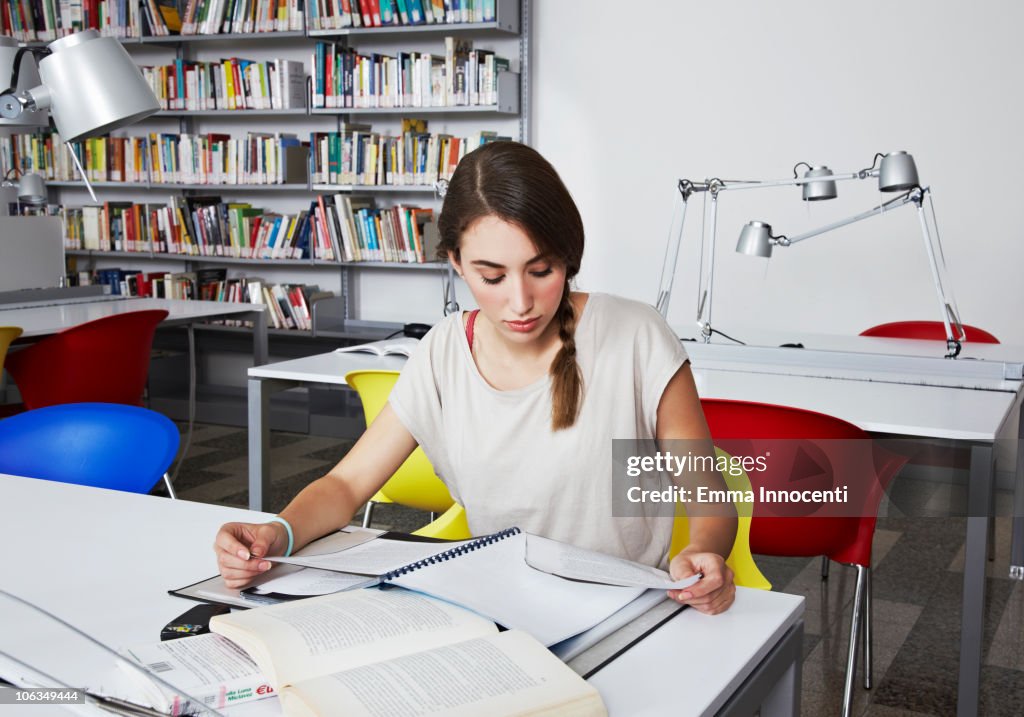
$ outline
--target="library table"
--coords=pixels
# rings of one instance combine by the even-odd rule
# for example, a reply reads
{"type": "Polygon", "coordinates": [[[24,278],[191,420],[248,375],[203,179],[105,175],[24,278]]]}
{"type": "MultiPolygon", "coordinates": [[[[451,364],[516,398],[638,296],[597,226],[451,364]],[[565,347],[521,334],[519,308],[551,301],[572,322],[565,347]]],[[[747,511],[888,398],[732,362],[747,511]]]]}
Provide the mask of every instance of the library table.
{"type": "MultiPolygon", "coordinates": [[[[993,449],[997,437],[1003,435],[1011,419],[1021,411],[1021,393],[1008,390],[986,390],[971,386],[921,385],[912,373],[888,372],[883,379],[867,380],[861,377],[844,377],[842,370],[828,370],[826,375],[793,375],[788,372],[766,372],[763,365],[711,364],[696,344],[685,344],[693,357],[693,372],[700,397],[755,401],[807,409],[839,417],[869,432],[951,440],[971,448],[971,458],[965,564],[963,584],[958,714],[976,714],[980,681],[985,594],[985,571],[994,480],[993,449]]],[[[392,356],[384,360],[368,355],[335,352],[249,369],[249,474],[250,508],[258,509],[269,484],[267,410],[267,392],[306,383],[344,384],[344,373],[357,368],[401,368],[401,359],[392,356]]],[[[1003,379],[981,377],[971,381],[1001,383],[1003,379]]],[[[1017,480],[1023,471],[1018,453],[1017,480]]]]}
{"type": "Polygon", "coordinates": [[[170,313],[161,325],[190,325],[203,319],[236,319],[253,321],[253,357],[256,365],[266,363],[268,355],[267,320],[262,305],[254,304],[191,300],[121,297],[107,295],[79,300],[5,305],[0,303],[0,325],[20,326],[24,331],[19,340],[45,336],[82,323],[122,313],[155,309],[165,309],[170,313]]]}
{"type": "MultiPolygon", "coordinates": [[[[110,646],[121,648],[156,642],[162,626],[190,607],[190,602],[168,595],[166,590],[194,582],[217,572],[211,545],[217,528],[226,520],[258,521],[268,516],[239,509],[10,476],[0,475],[0,505],[15,506],[0,523],[0,544],[21,546],[5,555],[4,589],[49,611],[110,646]]],[[[612,645],[614,634],[591,649],[614,649],[620,655],[590,678],[603,697],[612,715],[747,715],[760,707],[763,717],[798,717],[799,711],[804,599],[798,596],[739,588],[735,605],[725,614],[708,617],[688,608],[653,626],[637,643],[612,645]]],[[[276,697],[231,707],[229,714],[250,717],[281,714],[276,697]]],[[[57,673],[62,660],[81,668],[82,657],[67,649],[45,651],[46,667],[57,673]]],[[[64,713],[37,707],[38,715],[64,713]]],[[[4,644],[3,650],[16,651],[17,645],[4,644]]]]}

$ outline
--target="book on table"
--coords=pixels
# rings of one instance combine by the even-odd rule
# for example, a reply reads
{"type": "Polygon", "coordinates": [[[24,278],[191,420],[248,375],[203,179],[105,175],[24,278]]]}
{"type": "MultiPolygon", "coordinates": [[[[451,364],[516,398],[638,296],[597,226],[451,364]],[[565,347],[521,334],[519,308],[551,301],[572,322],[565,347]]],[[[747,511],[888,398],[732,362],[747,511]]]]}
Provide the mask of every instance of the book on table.
{"type": "Polygon", "coordinates": [[[339,348],[334,351],[340,353],[358,352],[363,353],[370,353],[378,356],[393,355],[411,356],[413,352],[420,343],[419,339],[408,337],[398,337],[379,341],[339,348]]]}
{"type": "Polygon", "coordinates": [[[491,621],[448,603],[411,591],[399,589],[374,589],[343,592],[213,617],[210,630],[236,644],[248,653],[276,691],[286,716],[406,714],[463,715],[606,715],[599,693],[534,639],[520,630],[500,632],[491,621]]]}

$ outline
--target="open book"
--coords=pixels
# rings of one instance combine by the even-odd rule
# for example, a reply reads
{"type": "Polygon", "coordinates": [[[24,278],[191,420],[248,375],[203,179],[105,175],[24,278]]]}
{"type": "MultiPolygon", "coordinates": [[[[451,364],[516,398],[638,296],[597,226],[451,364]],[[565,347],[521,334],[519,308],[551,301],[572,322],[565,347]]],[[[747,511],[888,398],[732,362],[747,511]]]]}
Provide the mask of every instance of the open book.
{"type": "Polygon", "coordinates": [[[344,592],[214,617],[210,629],[239,645],[253,658],[276,690],[286,715],[334,715],[429,714],[438,716],[501,715],[606,715],[599,693],[530,636],[518,631],[499,632],[493,623],[458,607],[409,591],[372,589],[344,592]]]}
{"type": "Polygon", "coordinates": [[[382,356],[393,354],[398,355],[411,356],[413,352],[420,343],[419,339],[408,337],[396,337],[396,338],[339,348],[334,351],[338,353],[355,352],[364,352],[382,356]]]}
{"type": "Polygon", "coordinates": [[[587,630],[630,603],[647,589],[681,589],[695,582],[699,576],[676,582],[661,570],[521,532],[517,527],[494,534],[453,544],[432,544],[374,539],[335,553],[285,558],[276,557],[267,559],[301,566],[373,576],[377,582],[395,584],[441,598],[479,613],[509,628],[524,630],[548,647],[587,630]]]}

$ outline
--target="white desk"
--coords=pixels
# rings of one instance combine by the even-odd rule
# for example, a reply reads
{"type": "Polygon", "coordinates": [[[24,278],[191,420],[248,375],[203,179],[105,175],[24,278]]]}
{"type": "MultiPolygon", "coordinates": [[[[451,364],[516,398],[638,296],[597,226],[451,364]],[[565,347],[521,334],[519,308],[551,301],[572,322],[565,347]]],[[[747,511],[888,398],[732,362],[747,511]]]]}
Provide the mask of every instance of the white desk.
{"type": "MultiPolygon", "coordinates": [[[[994,478],[993,445],[1009,420],[1020,412],[1021,394],[1010,390],[979,390],[974,387],[915,385],[908,374],[892,374],[907,379],[891,383],[853,378],[791,375],[737,369],[734,362],[724,369],[701,367],[700,354],[687,344],[694,356],[694,374],[701,397],[744,400],[792,406],[817,411],[841,418],[870,432],[949,439],[969,445],[971,458],[966,555],[962,604],[960,675],[958,695],[960,715],[973,715],[977,710],[980,679],[985,593],[984,571],[987,555],[994,478]]],[[[344,373],[357,368],[400,368],[401,360],[390,356],[386,362],[367,355],[329,353],[249,370],[250,507],[258,508],[269,484],[267,415],[267,392],[310,382],[344,384],[344,373]]],[[[1024,468],[1018,453],[1018,482],[1024,468]]]]}
{"type": "MultiPolygon", "coordinates": [[[[227,520],[256,520],[262,517],[243,510],[0,475],[0,505],[7,506],[0,524],[0,544],[21,546],[5,553],[4,588],[60,616],[110,646],[121,647],[156,641],[161,627],[189,607],[190,602],[167,595],[166,590],[196,581],[216,572],[211,545],[217,527],[227,520]]],[[[740,589],[735,606],[726,615],[710,617],[685,609],[596,674],[592,680],[614,715],[662,715],[749,714],[761,704],[763,715],[799,715],[803,597],[740,589]]],[[[244,715],[252,711],[267,715],[269,699],[232,709],[244,715]]]]}
{"type": "Polygon", "coordinates": [[[262,305],[225,302],[124,297],[120,299],[113,299],[67,303],[58,303],[41,306],[17,308],[6,308],[0,303],[0,325],[20,326],[23,330],[22,339],[49,335],[69,327],[108,316],[129,312],[154,309],[168,310],[169,314],[162,325],[190,324],[200,320],[229,317],[254,321],[254,361],[258,365],[266,362],[268,353],[266,316],[262,305]]]}

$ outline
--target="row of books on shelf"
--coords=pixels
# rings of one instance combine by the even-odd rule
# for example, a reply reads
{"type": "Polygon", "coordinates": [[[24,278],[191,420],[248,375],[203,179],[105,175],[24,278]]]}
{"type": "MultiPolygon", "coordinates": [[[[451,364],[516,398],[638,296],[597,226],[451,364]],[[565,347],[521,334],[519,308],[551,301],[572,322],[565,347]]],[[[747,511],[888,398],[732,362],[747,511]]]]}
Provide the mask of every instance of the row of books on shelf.
{"type": "Polygon", "coordinates": [[[304,29],[304,0],[144,0],[143,5],[150,33],[157,36],[180,35],[208,35],[224,33],[254,33],[284,31],[300,31],[304,29]]]}
{"type": "Polygon", "coordinates": [[[0,23],[2,34],[10,36],[21,42],[48,42],[87,29],[95,29],[106,35],[118,37],[139,37],[141,33],[140,16],[136,2],[129,0],[0,0],[0,23]]]}
{"type": "MultiPolygon", "coordinates": [[[[200,35],[306,30],[305,0],[142,0],[141,5],[131,0],[0,0],[0,27],[3,33],[23,42],[48,42],[85,29],[95,29],[105,35],[123,38],[137,38],[143,36],[200,35]]],[[[404,25],[447,24],[495,21],[496,15],[495,0],[309,0],[308,30],[328,30],[355,27],[384,27],[404,25]]]]}
{"type": "Polygon", "coordinates": [[[425,132],[426,122],[419,120],[403,120],[403,133],[397,136],[389,136],[373,132],[369,125],[349,124],[343,127],[341,132],[311,133],[311,178],[314,184],[377,186],[432,185],[440,179],[450,179],[459,161],[469,152],[488,142],[511,139],[491,131],[482,131],[465,138],[425,132]]]}
{"type": "Polygon", "coordinates": [[[304,64],[298,61],[279,59],[264,61],[230,58],[212,62],[196,62],[179,58],[169,65],[141,68],[143,75],[152,88],[163,110],[186,110],[190,111],[306,108],[306,80],[304,64]]]}
{"type": "MultiPolygon", "coordinates": [[[[114,268],[74,274],[68,278],[75,284],[100,284],[109,286],[112,294],[119,295],[157,298],[263,304],[267,307],[268,327],[290,330],[310,330],[312,326],[312,305],[319,299],[334,296],[331,292],[322,291],[317,285],[271,283],[255,277],[227,278],[227,268],[211,267],[192,272],[144,272],[137,270],[114,268]]],[[[248,325],[252,323],[233,320],[221,323],[232,325],[248,325]]]]}
{"type": "Polygon", "coordinates": [[[129,202],[108,202],[101,206],[51,207],[51,213],[58,213],[64,220],[66,249],[254,259],[316,259],[325,261],[424,263],[432,259],[436,250],[430,209],[400,205],[383,209],[341,194],[313,201],[308,209],[294,214],[274,213],[244,202],[224,203],[219,196],[174,197],[169,204],[137,204],[129,202]]]}
{"type": "Polygon", "coordinates": [[[410,25],[480,22],[493,22],[496,18],[496,0],[311,0],[309,7],[309,29],[314,30],[327,30],[354,27],[380,27],[410,25]]]}
{"type": "Polygon", "coordinates": [[[498,73],[510,71],[510,62],[489,50],[473,49],[471,42],[445,37],[445,55],[416,52],[399,52],[394,56],[376,53],[362,54],[344,44],[317,42],[313,55],[313,108],[377,108],[475,106],[496,104],[498,100],[498,73]]]}
{"type": "MultiPolygon", "coordinates": [[[[238,139],[223,133],[192,134],[151,133],[147,136],[93,138],[70,144],[91,181],[136,183],[145,182],[174,184],[241,185],[303,184],[308,182],[309,146],[294,134],[250,132],[238,139]]],[[[0,136],[0,166],[5,173],[13,166],[24,172],[36,172],[49,181],[72,181],[80,177],[67,147],[54,132],[0,136]]]]}

